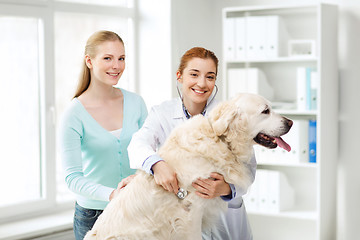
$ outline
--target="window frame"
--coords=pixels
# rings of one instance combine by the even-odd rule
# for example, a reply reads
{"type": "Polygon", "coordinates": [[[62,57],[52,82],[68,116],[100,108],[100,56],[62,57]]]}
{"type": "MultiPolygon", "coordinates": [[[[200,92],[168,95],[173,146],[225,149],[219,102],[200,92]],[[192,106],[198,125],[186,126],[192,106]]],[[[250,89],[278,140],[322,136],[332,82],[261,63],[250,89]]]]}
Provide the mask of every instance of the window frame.
{"type": "MultiPolygon", "coordinates": [[[[0,0],[0,15],[16,17],[30,17],[39,18],[39,78],[40,87],[39,91],[40,105],[40,133],[41,143],[40,147],[41,157],[40,161],[41,169],[41,199],[29,202],[21,203],[9,206],[1,206],[0,209],[1,214],[0,219],[0,224],[21,219],[43,215],[71,208],[74,203],[70,202],[58,203],[56,197],[57,192],[56,173],[56,152],[55,97],[55,39],[54,20],[56,12],[82,13],[111,16],[119,16],[129,19],[129,24],[131,28],[129,40],[134,41],[130,44],[132,53],[136,56],[136,35],[135,4],[132,8],[122,7],[113,7],[88,4],[61,2],[53,0],[0,0]]],[[[136,92],[137,85],[135,73],[136,65],[136,61],[133,57],[132,64],[134,67],[129,74],[132,87],[136,92]]]]}

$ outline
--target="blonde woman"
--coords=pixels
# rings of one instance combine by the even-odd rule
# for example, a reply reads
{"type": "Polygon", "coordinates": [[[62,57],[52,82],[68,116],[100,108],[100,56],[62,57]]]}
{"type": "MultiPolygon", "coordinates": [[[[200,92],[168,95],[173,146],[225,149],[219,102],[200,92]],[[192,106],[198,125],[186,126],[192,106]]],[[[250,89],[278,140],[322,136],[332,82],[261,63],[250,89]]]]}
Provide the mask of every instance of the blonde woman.
{"type": "Polygon", "coordinates": [[[95,32],[88,40],[85,49],[83,71],[74,97],[68,109],[64,114],[59,131],[59,144],[65,176],[65,180],[70,190],[76,194],[76,201],[74,219],[74,233],[77,240],[83,239],[85,235],[91,228],[100,214],[119,189],[125,186],[130,177],[134,172],[129,166],[127,148],[133,134],[142,126],[147,114],[147,110],[143,99],[134,93],[115,87],[122,75],[125,68],[125,52],[123,40],[114,32],[106,31],[95,32]]]}

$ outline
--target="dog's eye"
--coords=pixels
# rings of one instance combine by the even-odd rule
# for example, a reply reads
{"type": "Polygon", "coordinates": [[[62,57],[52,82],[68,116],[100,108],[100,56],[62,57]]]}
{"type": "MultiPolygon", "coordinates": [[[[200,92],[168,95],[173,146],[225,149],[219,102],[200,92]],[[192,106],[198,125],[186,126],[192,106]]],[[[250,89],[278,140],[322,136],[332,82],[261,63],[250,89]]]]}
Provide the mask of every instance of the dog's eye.
{"type": "Polygon", "coordinates": [[[270,110],[268,108],[266,109],[261,113],[264,114],[270,114],[270,110]]]}

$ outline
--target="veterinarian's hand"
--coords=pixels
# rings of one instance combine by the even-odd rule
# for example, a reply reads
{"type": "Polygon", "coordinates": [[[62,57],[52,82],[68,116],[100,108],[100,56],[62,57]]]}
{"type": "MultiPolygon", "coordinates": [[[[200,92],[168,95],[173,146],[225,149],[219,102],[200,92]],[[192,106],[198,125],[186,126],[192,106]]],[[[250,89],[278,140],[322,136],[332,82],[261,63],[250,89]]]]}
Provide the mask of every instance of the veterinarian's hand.
{"type": "Polygon", "coordinates": [[[152,169],[154,173],[154,177],[156,184],[157,184],[161,186],[166,190],[170,192],[177,193],[179,188],[178,185],[177,177],[176,176],[176,172],[164,161],[160,161],[153,165],[152,169]]]}
{"type": "Polygon", "coordinates": [[[136,175],[134,174],[132,175],[131,175],[123,179],[122,180],[118,185],[118,187],[110,194],[109,199],[110,201],[119,193],[121,189],[125,187],[136,175]]]}
{"type": "Polygon", "coordinates": [[[231,189],[228,183],[226,182],[225,182],[224,178],[221,174],[217,173],[210,173],[210,178],[206,179],[200,179],[200,178],[193,182],[192,185],[197,191],[195,193],[199,196],[203,198],[209,199],[221,196],[225,196],[230,194],[231,193],[231,189]]]}

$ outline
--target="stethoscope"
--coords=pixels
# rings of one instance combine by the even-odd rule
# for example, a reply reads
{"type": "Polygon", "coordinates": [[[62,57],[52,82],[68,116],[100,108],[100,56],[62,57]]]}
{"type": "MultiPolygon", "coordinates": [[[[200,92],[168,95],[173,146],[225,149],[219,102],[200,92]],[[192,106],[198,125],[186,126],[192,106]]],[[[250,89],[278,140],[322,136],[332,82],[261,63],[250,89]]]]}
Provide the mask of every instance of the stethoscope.
{"type": "MultiPolygon", "coordinates": [[[[183,96],[182,96],[178,86],[178,80],[177,78],[176,85],[177,91],[180,99],[182,103],[183,112],[184,112],[186,118],[189,119],[191,118],[191,116],[185,106],[183,100],[183,96]]],[[[213,93],[210,99],[211,100],[208,100],[206,105],[204,109],[201,113],[204,116],[206,112],[208,105],[213,101],[217,94],[218,90],[218,88],[216,84],[215,85],[215,93],[213,93]]]]}
{"type": "MultiPolygon", "coordinates": [[[[179,89],[178,85],[178,81],[176,81],[176,86],[179,97],[182,103],[182,105],[183,111],[187,119],[190,119],[191,117],[191,116],[185,106],[183,100],[183,98],[179,89]]],[[[217,94],[218,90],[218,88],[216,84],[215,85],[215,93],[213,93],[211,98],[207,103],[204,109],[201,113],[204,116],[206,112],[207,107],[214,99],[217,94]]],[[[180,188],[178,191],[178,193],[176,194],[179,199],[182,200],[187,196],[188,192],[184,189],[180,188]]]]}

